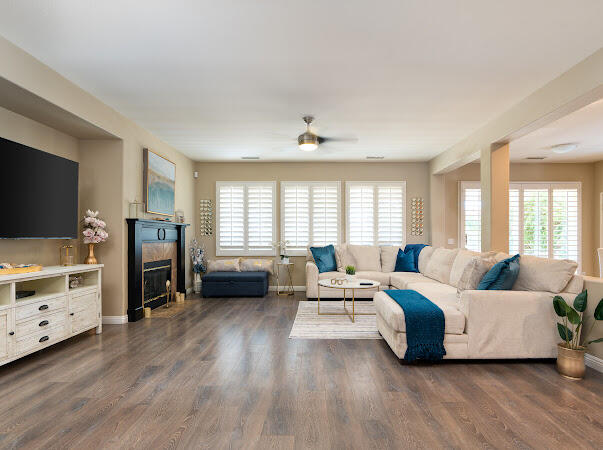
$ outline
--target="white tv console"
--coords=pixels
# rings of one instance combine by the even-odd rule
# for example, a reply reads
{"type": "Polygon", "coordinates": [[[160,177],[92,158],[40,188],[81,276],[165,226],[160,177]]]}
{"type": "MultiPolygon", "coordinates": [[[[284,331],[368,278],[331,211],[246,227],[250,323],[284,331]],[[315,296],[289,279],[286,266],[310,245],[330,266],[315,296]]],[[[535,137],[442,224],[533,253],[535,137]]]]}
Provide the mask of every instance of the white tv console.
{"type": "Polygon", "coordinates": [[[42,271],[20,274],[0,275],[0,366],[9,362],[96,327],[97,335],[102,332],[101,264],[91,265],[83,265],[45,267],[42,271]],[[83,277],[83,282],[78,288],[69,288],[69,275],[78,275],[83,277]],[[35,290],[35,295],[17,299],[16,292],[22,290],[35,290]]]}

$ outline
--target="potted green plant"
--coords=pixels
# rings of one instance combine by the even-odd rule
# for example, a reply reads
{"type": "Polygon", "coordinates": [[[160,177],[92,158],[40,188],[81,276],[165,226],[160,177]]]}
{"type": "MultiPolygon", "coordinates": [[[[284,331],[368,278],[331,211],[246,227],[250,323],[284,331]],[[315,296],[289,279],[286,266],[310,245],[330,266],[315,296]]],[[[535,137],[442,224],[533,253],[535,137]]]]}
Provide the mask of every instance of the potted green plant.
{"type": "Polygon", "coordinates": [[[355,266],[351,265],[347,265],[345,268],[346,274],[346,280],[349,281],[354,281],[356,278],[356,273],[355,266]]]}
{"type": "Polygon", "coordinates": [[[576,296],[573,303],[573,307],[567,304],[565,300],[560,296],[555,296],[553,300],[554,309],[557,315],[562,318],[562,323],[557,323],[557,327],[560,337],[564,341],[558,344],[558,348],[557,369],[562,376],[572,379],[579,379],[583,378],[585,371],[584,356],[587,346],[593,343],[599,342],[603,342],[603,338],[600,338],[588,341],[587,338],[595,325],[596,321],[603,320],[603,299],[600,300],[594,311],[594,319],[589,332],[585,334],[585,340],[581,345],[581,339],[583,323],[583,317],[587,304],[587,292],[586,290],[576,296]]]}

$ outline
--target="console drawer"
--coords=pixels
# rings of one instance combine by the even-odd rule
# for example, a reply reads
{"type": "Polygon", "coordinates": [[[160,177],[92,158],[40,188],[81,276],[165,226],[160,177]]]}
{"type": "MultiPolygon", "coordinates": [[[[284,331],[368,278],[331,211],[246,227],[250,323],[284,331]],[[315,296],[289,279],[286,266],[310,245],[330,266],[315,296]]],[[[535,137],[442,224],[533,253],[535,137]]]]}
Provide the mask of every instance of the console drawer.
{"type": "Polygon", "coordinates": [[[29,335],[21,339],[17,339],[17,354],[33,351],[43,348],[61,339],[67,335],[67,328],[65,322],[63,325],[58,327],[29,335]]]}
{"type": "Polygon", "coordinates": [[[88,292],[75,296],[71,296],[69,304],[69,312],[71,313],[87,309],[94,308],[96,311],[96,307],[98,296],[97,291],[96,290],[88,292]]]}
{"type": "Polygon", "coordinates": [[[66,319],[66,309],[62,309],[55,312],[41,314],[31,319],[17,323],[15,333],[18,339],[33,333],[40,332],[61,326],[64,326],[66,319]]]}
{"type": "Polygon", "coordinates": [[[98,326],[99,320],[97,311],[95,305],[89,308],[70,313],[70,317],[71,329],[71,333],[76,333],[82,330],[98,326]]]}
{"type": "Polygon", "coordinates": [[[21,306],[17,306],[16,311],[16,319],[17,323],[35,316],[42,315],[59,310],[66,307],[66,296],[62,296],[42,301],[36,302],[21,306]]]}

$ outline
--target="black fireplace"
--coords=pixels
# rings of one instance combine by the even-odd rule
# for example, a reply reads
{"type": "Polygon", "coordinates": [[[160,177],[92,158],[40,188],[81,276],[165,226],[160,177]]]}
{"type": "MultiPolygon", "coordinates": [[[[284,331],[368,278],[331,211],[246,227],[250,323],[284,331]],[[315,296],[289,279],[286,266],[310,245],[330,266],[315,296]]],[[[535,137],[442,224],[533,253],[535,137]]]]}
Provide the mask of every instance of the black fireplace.
{"type": "MultiPolygon", "coordinates": [[[[161,261],[146,262],[143,266],[144,307],[148,307],[155,308],[167,302],[167,290],[166,283],[169,279],[171,285],[171,275],[172,269],[171,260],[159,260],[161,261]]],[[[171,290],[173,293],[173,288],[171,290]]]]}

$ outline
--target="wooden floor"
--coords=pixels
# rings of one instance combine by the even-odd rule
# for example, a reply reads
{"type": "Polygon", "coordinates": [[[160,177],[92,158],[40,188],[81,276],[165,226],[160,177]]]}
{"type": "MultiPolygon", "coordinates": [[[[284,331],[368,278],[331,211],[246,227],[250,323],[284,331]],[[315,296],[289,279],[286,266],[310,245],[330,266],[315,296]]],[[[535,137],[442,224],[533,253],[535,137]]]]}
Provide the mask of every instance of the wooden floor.
{"type": "Polygon", "coordinates": [[[383,340],[288,340],[288,336],[299,300],[271,295],[265,299],[222,299],[200,300],[187,311],[170,319],[148,319],[122,326],[105,326],[102,336],[87,334],[0,368],[0,447],[5,448],[273,448],[471,448],[475,447],[592,448],[603,446],[603,377],[589,368],[586,380],[571,383],[557,375],[553,362],[456,362],[433,365],[401,365],[383,340]]]}

